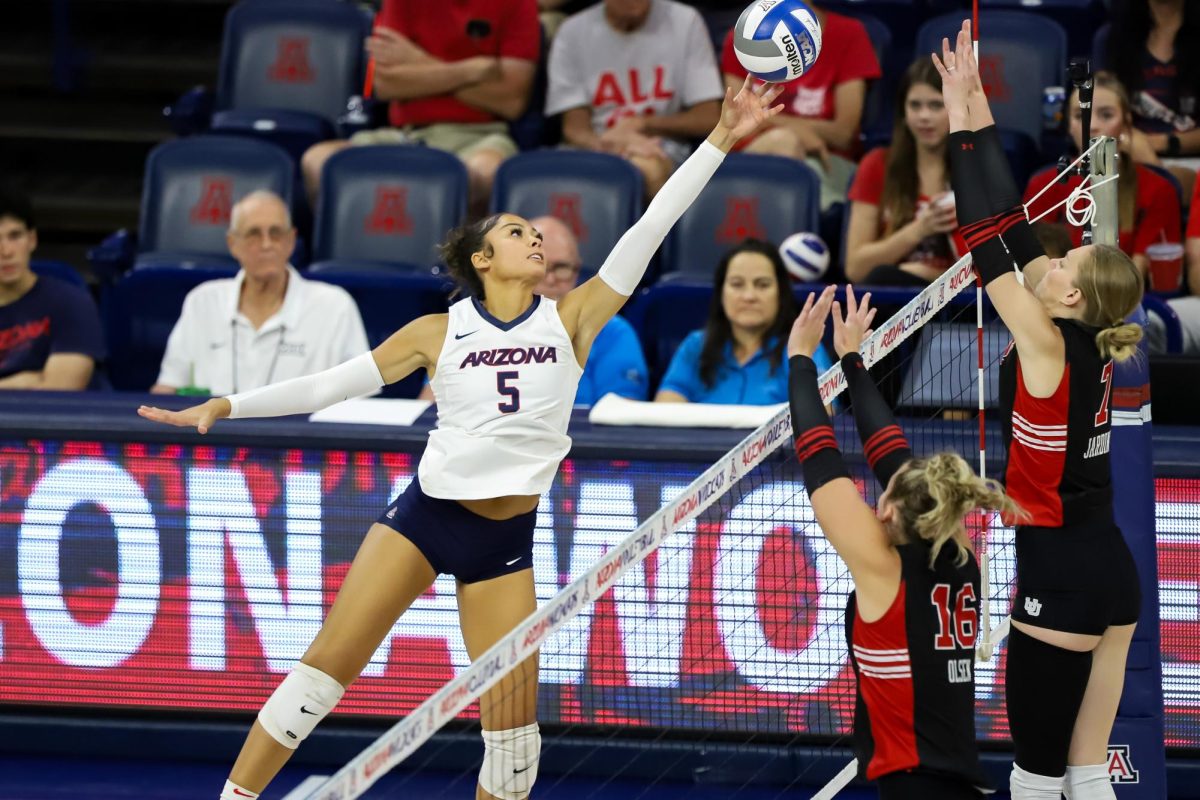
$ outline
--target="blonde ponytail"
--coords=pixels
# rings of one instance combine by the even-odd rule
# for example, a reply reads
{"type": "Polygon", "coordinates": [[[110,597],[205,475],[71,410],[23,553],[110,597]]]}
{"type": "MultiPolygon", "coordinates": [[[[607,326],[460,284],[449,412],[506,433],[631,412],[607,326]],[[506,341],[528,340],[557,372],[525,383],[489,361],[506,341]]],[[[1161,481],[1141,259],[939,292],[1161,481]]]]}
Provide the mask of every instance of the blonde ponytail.
{"type": "Polygon", "coordinates": [[[996,481],[978,477],[962,457],[954,453],[944,452],[929,457],[912,459],[897,475],[889,496],[897,505],[901,527],[908,536],[931,542],[930,567],[934,565],[943,547],[952,541],[958,550],[954,563],[957,567],[964,565],[973,551],[962,519],[976,509],[992,510],[1015,516],[1021,514],[1019,507],[1006,495],[1002,486],[996,481]]]}
{"type": "Polygon", "coordinates": [[[1120,324],[1101,329],[1096,335],[1095,340],[1100,353],[1103,358],[1110,358],[1118,363],[1124,362],[1136,355],[1139,344],[1143,337],[1143,331],[1140,326],[1133,324],[1120,324]]]}

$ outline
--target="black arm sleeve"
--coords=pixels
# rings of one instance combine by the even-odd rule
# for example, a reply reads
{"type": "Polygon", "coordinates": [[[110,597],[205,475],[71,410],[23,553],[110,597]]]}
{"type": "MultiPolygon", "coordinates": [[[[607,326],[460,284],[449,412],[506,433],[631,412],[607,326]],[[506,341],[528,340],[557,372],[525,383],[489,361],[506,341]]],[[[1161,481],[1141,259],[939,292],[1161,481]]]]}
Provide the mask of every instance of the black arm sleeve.
{"type": "Polygon", "coordinates": [[[801,464],[805,486],[810,496],[823,485],[837,478],[850,478],[838,447],[834,432],[817,387],[817,368],[812,359],[806,356],[794,356],[789,359],[789,400],[796,455],[801,464]]]}
{"type": "MultiPolygon", "coordinates": [[[[983,171],[983,165],[977,155],[979,150],[973,131],[955,131],[949,137],[951,179],[960,231],[972,255],[975,266],[986,284],[1013,271],[1013,260],[1001,239],[987,189],[987,177],[983,171]]],[[[1011,174],[1007,179],[1011,184],[1011,174]]]]}
{"type": "Polygon", "coordinates": [[[1027,219],[1019,189],[1015,184],[995,124],[975,132],[976,155],[985,182],[992,213],[996,220],[996,225],[1004,243],[1018,266],[1022,268],[1029,263],[1045,255],[1045,251],[1027,219]]]}
{"type": "Polygon", "coordinates": [[[858,431],[864,447],[864,454],[880,485],[885,487],[900,467],[912,457],[910,446],[881,393],[866,369],[859,353],[847,353],[842,359],[841,363],[846,379],[858,431]]]}

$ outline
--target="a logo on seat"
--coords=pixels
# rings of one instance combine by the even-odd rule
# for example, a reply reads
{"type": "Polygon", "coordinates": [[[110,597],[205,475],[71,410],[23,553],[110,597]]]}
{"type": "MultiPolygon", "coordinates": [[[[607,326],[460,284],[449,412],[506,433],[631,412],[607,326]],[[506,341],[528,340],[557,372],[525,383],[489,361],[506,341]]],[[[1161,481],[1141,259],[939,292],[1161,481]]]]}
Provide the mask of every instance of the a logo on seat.
{"type": "Polygon", "coordinates": [[[378,186],[375,192],[375,203],[365,222],[365,229],[368,234],[379,235],[410,235],[413,229],[413,222],[406,210],[407,188],[402,186],[378,186]]]}
{"type": "Polygon", "coordinates": [[[558,219],[566,225],[581,243],[587,241],[589,232],[582,215],[582,197],[580,193],[553,193],[549,195],[548,210],[549,215],[558,219]]]}
{"type": "Polygon", "coordinates": [[[986,97],[992,102],[1005,103],[1012,101],[1012,92],[1005,79],[1004,70],[1004,58],[1002,54],[993,54],[981,56],[979,64],[980,77],[986,97]]]}
{"type": "Polygon", "coordinates": [[[227,177],[203,176],[199,199],[189,212],[189,218],[193,225],[214,225],[227,226],[230,220],[230,215],[232,204],[233,180],[227,177]]]}
{"type": "Polygon", "coordinates": [[[1026,597],[1024,601],[1024,606],[1025,610],[1030,616],[1035,617],[1039,616],[1042,609],[1042,604],[1037,599],[1030,597],[1026,597]]]}
{"type": "Polygon", "coordinates": [[[740,242],[748,238],[765,239],[766,234],[758,218],[758,197],[727,197],[726,202],[725,217],[716,230],[716,241],[722,243],[733,243],[740,242]]]}
{"type": "Polygon", "coordinates": [[[1110,783],[1123,784],[1134,784],[1139,783],[1139,771],[1134,767],[1131,757],[1131,745],[1111,744],[1108,747],[1108,772],[1110,783]]]}
{"type": "Polygon", "coordinates": [[[277,51],[274,63],[268,69],[268,76],[271,81],[293,83],[312,83],[316,77],[309,59],[310,37],[280,36],[277,42],[277,51]]]}

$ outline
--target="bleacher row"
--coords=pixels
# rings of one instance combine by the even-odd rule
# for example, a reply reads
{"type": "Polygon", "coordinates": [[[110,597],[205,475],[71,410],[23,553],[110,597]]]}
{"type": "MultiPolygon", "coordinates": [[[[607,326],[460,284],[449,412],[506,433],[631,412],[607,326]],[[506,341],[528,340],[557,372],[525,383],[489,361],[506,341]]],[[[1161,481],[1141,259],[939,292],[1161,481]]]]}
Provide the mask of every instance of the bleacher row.
{"type": "MultiPolygon", "coordinates": [[[[298,156],[312,143],[347,133],[363,120],[345,114],[348,100],[360,91],[365,67],[362,44],[372,19],[359,5],[341,0],[242,0],[227,15],[216,95],[194,92],[168,110],[179,133],[190,134],[157,147],[147,159],[138,233],[119,232],[88,255],[101,282],[110,356],[109,378],[117,389],[141,390],[153,383],[166,340],[188,290],[205,280],[232,274],[236,269],[224,238],[232,202],[256,189],[274,190],[290,204],[302,236],[293,262],[312,276],[345,287],[358,302],[372,346],[419,314],[445,310],[451,286],[434,259],[435,244],[467,214],[467,175],[457,158],[423,146],[389,145],[351,148],[328,159],[316,208],[309,208],[298,178],[298,156]]],[[[685,284],[703,294],[721,253],[747,236],[778,242],[796,230],[821,231],[837,253],[843,228],[843,208],[820,215],[817,175],[802,162],[767,156],[733,154],[670,234],[646,279],[644,292],[628,314],[638,326],[655,381],[683,335],[702,324],[707,301],[678,299],[685,284]]],[[[987,43],[981,68],[1019,181],[1058,155],[1059,137],[1045,135],[1041,88],[1063,83],[1068,54],[1089,52],[1104,7],[1093,0],[1045,0],[1036,13],[1002,6],[1026,6],[1024,0],[983,0],[980,25],[987,43]]],[[[500,166],[490,206],[529,217],[550,213],[566,221],[578,236],[585,270],[594,270],[643,209],[642,179],[635,168],[615,156],[556,148],[535,88],[531,109],[511,127],[524,151],[500,166]]],[[[895,81],[914,54],[933,50],[957,28],[965,12],[943,0],[841,0],[824,6],[863,19],[885,73],[870,89],[863,128],[867,143],[882,143],[890,135],[895,81]]],[[[716,11],[706,16],[717,42],[736,16],[716,11]]],[[[415,396],[419,378],[391,388],[395,396],[415,396]]]]}

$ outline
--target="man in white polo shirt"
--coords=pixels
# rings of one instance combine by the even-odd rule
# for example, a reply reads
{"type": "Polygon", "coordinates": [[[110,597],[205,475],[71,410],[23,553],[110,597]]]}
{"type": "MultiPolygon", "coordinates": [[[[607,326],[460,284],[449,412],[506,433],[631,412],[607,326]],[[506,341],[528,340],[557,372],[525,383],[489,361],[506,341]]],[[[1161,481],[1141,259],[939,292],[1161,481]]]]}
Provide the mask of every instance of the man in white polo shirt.
{"type": "Polygon", "coordinates": [[[150,391],[171,394],[183,387],[201,388],[214,395],[226,395],[325,370],[368,350],[368,342],[358,308],[349,294],[340,287],[305,279],[288,263],[297,240],[287,207],[281,197],[266,191],[255,191],[233,206],[227,240],[231,252],[242,268],[235,277],[208,281],[194,288],[185,299],[182,312],[170,336],[157,381],[150,391]]]}

